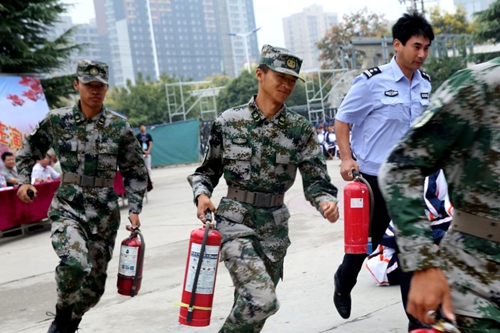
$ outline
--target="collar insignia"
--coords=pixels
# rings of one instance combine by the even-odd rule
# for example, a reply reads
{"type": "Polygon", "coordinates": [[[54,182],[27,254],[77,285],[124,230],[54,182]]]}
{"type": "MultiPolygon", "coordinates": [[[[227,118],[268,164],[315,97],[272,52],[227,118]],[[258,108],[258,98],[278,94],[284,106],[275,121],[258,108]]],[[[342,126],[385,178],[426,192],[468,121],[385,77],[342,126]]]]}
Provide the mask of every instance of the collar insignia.
{"type": "Polygon", "coordinates": [[[386,92],[385,90],[384,95],[390,97],[394,97],[398,95],[399,93],[398,91],[390,90],[387,91],[386,92]]]}

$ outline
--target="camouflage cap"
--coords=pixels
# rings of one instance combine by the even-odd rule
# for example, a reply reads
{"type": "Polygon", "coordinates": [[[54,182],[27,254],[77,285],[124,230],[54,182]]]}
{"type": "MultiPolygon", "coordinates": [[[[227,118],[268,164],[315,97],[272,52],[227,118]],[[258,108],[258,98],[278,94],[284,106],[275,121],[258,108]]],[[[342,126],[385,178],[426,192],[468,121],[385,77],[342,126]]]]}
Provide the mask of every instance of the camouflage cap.
{"type": "Polygon", "coordinates": [[[79,60],[77,66],[77,74],[78,80],[82,82],[82,83],[86,83],[95,81],[103,83],[108,85],[108,65],[105,63],[93,60],[79,60]]]}
{"type": "Polygon", "coordinates": [[[295,55],[290,51],[286,49],[278,47],[274,47],[267,44],[262,47],[261,53],[261,57],[258,65],[265,65],[269,67],[273,71],[281,73],[290,75],[298,78],[304,81],[299,75],[300,70],[302,63],[302,59],[295,55]]]}

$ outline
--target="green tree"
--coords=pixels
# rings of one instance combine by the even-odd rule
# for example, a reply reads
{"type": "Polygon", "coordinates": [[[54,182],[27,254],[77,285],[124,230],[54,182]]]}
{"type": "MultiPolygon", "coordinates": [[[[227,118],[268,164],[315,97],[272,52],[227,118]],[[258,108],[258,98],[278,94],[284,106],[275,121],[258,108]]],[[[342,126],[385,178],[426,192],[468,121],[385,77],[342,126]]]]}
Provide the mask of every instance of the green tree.
{"type": "Polygon", "coordinates": [[[319,59],[322,63],[322,68],[337,68],[341,67],[340,54],[341,47],[349,45],[351,38],[355,36],[364,37],[380,37],[385,34],[389,33],[388,27],[388,22],[383,15],[368,12],[367,7],[349,15],[344,15],[341,22],[337,25],[332,26],[331,30],[327,32],[325,36],[316,44],[321,52],[319,59]]]}
{"type": "Polygon", "coordinates": [[[258,82],[255,77],[255,73],[250,73],[247,71],[243,71],[238,77],[234,79],[222,90],[220,92],[217,98],[217,106],[218,114],[230,108],[235,106],[240,105],[247,103],[250,99],[252,95],[256,95],[258,90],[258,82]]]}
{"type": "Polygon", "coordinates": [[[436,57],[431,54],[424,65],[425,71],[431,75],[432,79],[432,87],[434,91],[455,72],[467,66],[467,48],[472,38],[472,34],[474,31],[474,26],[467,18],[466,10],[461,6],[457,6],[457,10],[453,15],[447,12],[443,12],[437,7],[430,8],[430,22],[433,27],[436,38],[433,42],[434,46],[439,50],[439,57],[436,57]],[[451,47],[455,47],[458,56],[451,56],[447,54],[451,47]],[[452,40],[445,39],[439,34],[448,35],[454,35],[452,40]]]}
{"type": "MultiPolygon", "coordinates": [[[[81,46],[73,42],[72,37],[75,28],[70,29],[52,41],[48,40],[47,35],[51,28],[58,22],[59,16],[67,11],[68,5],[63,3],[59,0],[18,0],[14,1],[1,1],[0,6],[0,73],[25,74],[36,74],[44,76],[54,70],[61,68],[74,51],[80,50],[81,46]]],[[[62,86],[67,84],[67,79],[62,78],[50,81],[43,81],[42,84],[46,89],[45,93],[51,107],[56,106],[59,97],[67,97],[75,91],[62,86]]]]}
{"type": "Polygon", "coordinates": [[[456,12],[453,14],[446,12],[442,12],[440,8],[436,6],[431,8],[430,11],[429,17],[435,34],[472,34],[474,30],[472,23],[467,19],[467,12],[463,6],[457,6],[456,12]]]}
{"type": "Polygon", "coordinates": [[[475,14],[475,19],[477,26],[477,31],[476,36],[479,42],[483,42],[496,43],[500,42],[500,0],[497,0],[489,5],[488,9],[482,11],[475,14]]]}

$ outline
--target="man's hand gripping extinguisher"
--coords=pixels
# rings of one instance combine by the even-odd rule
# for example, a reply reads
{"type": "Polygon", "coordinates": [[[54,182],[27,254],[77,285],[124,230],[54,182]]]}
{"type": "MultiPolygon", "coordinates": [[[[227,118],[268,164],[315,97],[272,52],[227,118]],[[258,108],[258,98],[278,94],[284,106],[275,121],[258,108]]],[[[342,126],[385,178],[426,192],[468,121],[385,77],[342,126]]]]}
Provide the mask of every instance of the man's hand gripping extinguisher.
{"type": "Polygon", "coordinates": [[[345,253],[350,254],[360,254],[371,253],[370,225],[373,218],[374,204],[374,199],[372,190],[370,185],[356,170],[352,170],[354,181],[344,187],[344,235],[345,253]]]}
{"type": "Polygon", "coordinates": [[[141,286],[142,278],[143,266],[145,251],[145,244],[143,235],[137,227],[131,232],[130,236],[123,240],[121,244],[120,253],[119,268],[117,284],[119,294],[133,297],[138,294],[141,286]]]}
{"type": "Polygon", "coordinates": [[[430,328],[413,330],[409,333],[461,333],[459,329],[455,326],[456,323],[444,318],[441,313],[432,310],[428,312],[428,316],[432,318],[437,318],[436,323],[430,328]]]}
{"type": "Polygon", "coordinates": [[[220,251],[220,247],[222,238],[220,233],[213,229],[215,222],[212,222],[212,215],[209,210],[205,216],[206,222],[204,227],[193,230],[191,234],[185,273],[181,303],[176,303],[180,308],[179,323],[190,326],[209,326],[211,314],[220,251]]]}

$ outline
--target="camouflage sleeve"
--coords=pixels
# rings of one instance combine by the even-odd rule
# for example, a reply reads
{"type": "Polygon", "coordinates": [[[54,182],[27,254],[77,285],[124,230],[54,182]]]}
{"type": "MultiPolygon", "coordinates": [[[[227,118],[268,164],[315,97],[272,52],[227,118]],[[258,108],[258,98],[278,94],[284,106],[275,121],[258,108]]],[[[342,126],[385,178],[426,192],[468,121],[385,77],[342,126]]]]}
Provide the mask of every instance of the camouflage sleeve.
{"type": "Polygon", "coordinates": [[[193,190],[194,199],[195,205],[197,202],[197,197],[202,194],[211,197],[214,188],[216,187],[223,172],[222,153],[222,134],[220,121],[217,118],[212,126],[208,148],[206,152],[202,164],[195,171],[192,175],[188,176],[188,180],[193,190]]]}
{"type": "Polygon", "coordinates": [[[124,179],[124,185],[129,205],[129,213],[141,214],[143,199],[147,185],[147,172],[142,154],[142,150],[129,123],[127,121],[120,144],[120,150],[118,160],[119,169],[124,179]]]}
{"type": "Polygon", "coordinates": [[[305,141],[303,145],[300,149],[299,156],[300,160],[298,166],[302,177],[304,193],[307,200],[321,212],[320,207],[320,203],[324,202],[337,201],[337,189],[331,182],[331,180],[328,174],[326,163],[320,147],[311,128],[308,124],[304,134],[307,139],[305,141]]]}
{"type": "Polygon", "coordinates": [[[36,161],[42,159],[52,144],[52,129],[50,119],[50,112],[35,128],[32,133],[27,136],[23,141],[23,147],[16,153],[16,164],[19,176],[19,184],[31,184],[31,173],[36,161]]]}
{"type": "MultiPolygon", "coordinates": [[[[429,108],[417,119],[408,133],[396,146],[380,169],[379,176],[379,184],[387,204],[388,210],[397,231],[397,242],[401,253],[399,257],[404,271],[413,271],[440,266],[440,259],[433,245],[433,238],[428,221],[425,215],[423,197],[423,179],[441,169],[445,169],[453,177],[451,168],[458,165],[464,151],[463,147],[469,146],[471,139],[474,135],[474,127],[469,121],[473,119],[472,109],[465,100],[458,97],[460,90],[453,86],[456,77],[443,85],[437,92],[429,108]]],[[[467,85],[460,89],[475,89],[471,86],[467,85]]],[[[478,103],[475,108],[481,108],[478,103]]]]}

